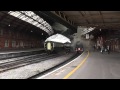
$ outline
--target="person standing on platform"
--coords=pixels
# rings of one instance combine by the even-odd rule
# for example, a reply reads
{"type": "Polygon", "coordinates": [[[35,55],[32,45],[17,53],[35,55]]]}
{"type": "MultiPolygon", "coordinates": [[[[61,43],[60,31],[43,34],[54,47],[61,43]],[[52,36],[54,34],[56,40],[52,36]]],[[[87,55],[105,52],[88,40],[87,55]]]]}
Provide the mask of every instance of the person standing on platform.
{"type": "Polygon", "coordinates": [[[103,54],[104,48],[102,45],[101,50],[102,55],[103,54]]]}
{"type": "Polygon", "coordinates": [[[108,55],[110,52],[110,46],[108,44],[107,47],[108,55]]]}

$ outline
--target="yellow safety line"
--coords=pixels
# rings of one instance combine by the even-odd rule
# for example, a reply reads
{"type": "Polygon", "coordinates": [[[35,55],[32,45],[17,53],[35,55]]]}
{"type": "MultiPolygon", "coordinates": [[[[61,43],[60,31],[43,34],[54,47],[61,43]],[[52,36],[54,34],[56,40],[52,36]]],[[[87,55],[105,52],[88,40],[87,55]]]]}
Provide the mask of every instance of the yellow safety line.
{"type": "Polygon", "coordinates": [[[82,66],[87,59],[89,55],[89,50],[88,53],[86,57],[85,57],[83,61],[82,59],[82,62],[74,69],[63,78],[63,79],[67,79],[68,78],[78,69],[82,66]]]}

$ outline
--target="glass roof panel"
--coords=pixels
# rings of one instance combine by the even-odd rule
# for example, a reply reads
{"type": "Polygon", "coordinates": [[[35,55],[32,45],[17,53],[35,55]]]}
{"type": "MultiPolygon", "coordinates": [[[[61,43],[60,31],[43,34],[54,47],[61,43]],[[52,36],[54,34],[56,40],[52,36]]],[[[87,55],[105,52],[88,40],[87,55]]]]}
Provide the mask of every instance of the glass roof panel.
{"type": "Polygon", "coordinates": [[[94,30],[96,28],[94,27],[83,27],[83,30],[81,32],[82,34],[86,34],[94,30]]]}
{"type": "Polygon", "coordinates": [[[33,12],[31,11],[9,11],[8,14],[9,14],[20,19],[29,23],[43,30],[49,34],[50,35],[54,33],[52,27],[45,21],[40,17],[33,12]]]}

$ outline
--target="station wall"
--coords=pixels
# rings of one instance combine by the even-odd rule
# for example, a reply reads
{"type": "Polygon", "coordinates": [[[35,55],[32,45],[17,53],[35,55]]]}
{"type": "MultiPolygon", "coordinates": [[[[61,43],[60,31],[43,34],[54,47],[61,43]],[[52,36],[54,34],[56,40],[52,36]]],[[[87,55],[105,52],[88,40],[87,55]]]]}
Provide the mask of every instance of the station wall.
{"type": "Polygon", "coordinates": [[[42,47],[41,41],[42,42],[40,38],[39,36],[39,38],[36,36],[32,34],[28,34],[24,32],[15,30],[13,31],[14,30],[9,30],[4,28],[0,28],[0,49],[13,49],[28,48],[38,48],[42,47]]]}

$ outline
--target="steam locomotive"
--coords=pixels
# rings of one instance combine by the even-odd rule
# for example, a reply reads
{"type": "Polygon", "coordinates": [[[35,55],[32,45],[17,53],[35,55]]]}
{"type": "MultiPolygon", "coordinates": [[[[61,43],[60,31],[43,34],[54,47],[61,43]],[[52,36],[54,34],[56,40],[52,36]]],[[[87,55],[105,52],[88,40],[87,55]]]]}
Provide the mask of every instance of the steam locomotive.
{"type": "Polygon", "coordinates": [[[76,43],[75,51],[78,53],[82,53],[84,50],[83,44],[79,41],[76,43]]]}

